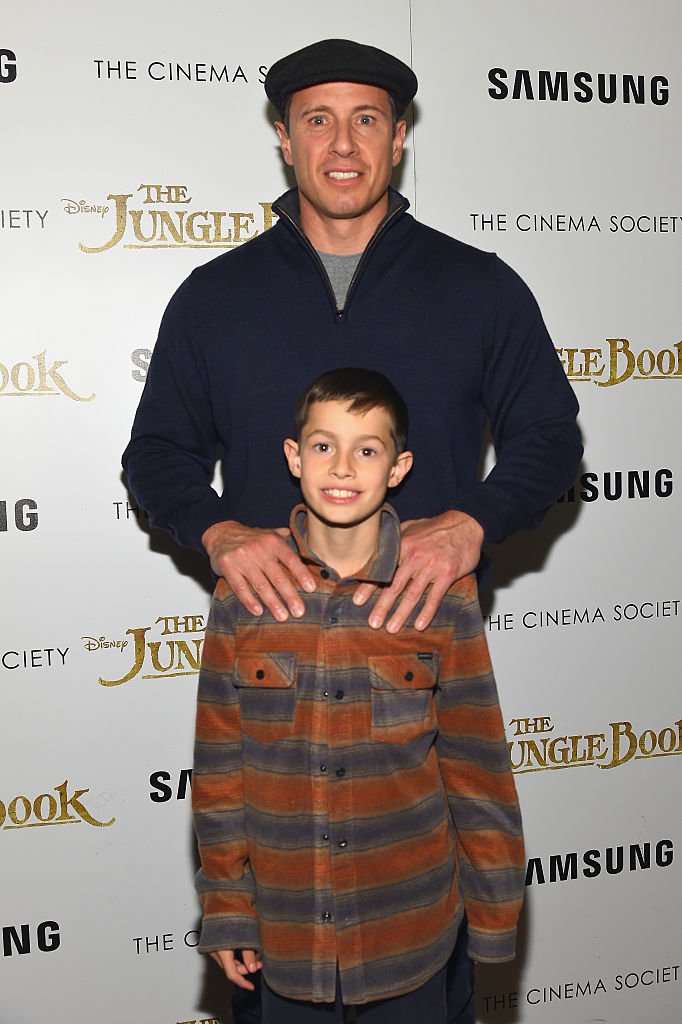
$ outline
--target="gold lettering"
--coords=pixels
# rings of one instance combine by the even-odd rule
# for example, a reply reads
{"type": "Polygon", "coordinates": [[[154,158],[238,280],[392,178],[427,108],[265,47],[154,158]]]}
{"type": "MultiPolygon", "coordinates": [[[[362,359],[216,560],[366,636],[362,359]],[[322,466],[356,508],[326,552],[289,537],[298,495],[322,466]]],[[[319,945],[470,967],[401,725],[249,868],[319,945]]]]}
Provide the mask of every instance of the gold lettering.
{"type": "Polygon", "coordinates": [[[611,723],[612,735],[612,755],[610,763],[599,765],[600,768],[608,769],[620,766],[630,760],[636,752],[637,748],[637,738],[632,729],[632,723],[627,722],[611,723]],[[621,754],[621,740],[627,739],[627,752],[621,754]]]}
{"type": "Polygon", "coordinates": [[[619,338],[621,339],[606,339],[609,346],[609,378],[605,381],[597,381],[597,386],[603,387],[612,386],[619,384],[629,379],[632,375],[635,368],[635,358],[631,351],[628,339],[619,338]],[[619,354],[625,358],[625,366],[622,373],[619,376],[619,354]]]}
{"type": "Polygon", "coordinates": [[[89,791],[89,789],[76,790],[73,796],[67,798],[67,788],[68,782],[66,779],[60,786],[54,787],[60,798],[60,816],[54,820],[61,821],[71,821],[75,820],[73,815],[69,814],[69,808],[75,811],[77,816],[94,826],[101,827],[108,827],[114,823],[115,818],[111,818],[108,822],[102,822],[92,817],[84,804],[80,801],[80,797],[89,791]]]}
{"type": "Polygon", "coordinates": [[[273,213],[272,208],[273,204],[270,202],[258,202],[263,211],[263,231],[269,230],[273,224],[273,213]]]}
{"type": "Polygon", "coordinates": [[[134,678],[140,671],[143,665],[145,656],[146,644],[145,638],[146,634],[151,627],[148,626],[135,629],[127,630],[125,635],[130,635],[134,637],[135,643],[135,654],[133,666],[128,673],[119,679],[111,681],[99,677],[99,683],[104,686],[118,686],[134,678]]]}
{"type": "MultiPolygon", "coordinates": [[[[187,216],[186,225],[186,230],[188,239],[193,242],[198,242],[208,243],[210,240],[210,225],[206,222],[202,223],[198,228],[199,234],[195,233],[195,223],[197,218],[206,218],[208,215],[207,211],[194,211],[187,216]]],[[[232,239],[219,239],[222,241],[229,241],[232,239]]]]}
{"type": "Polygon", "coordinates": [[[248,234],[249,226],[248,222],[254,222],[254,213],[249,213],[231,212],[230,217],[232,218],[234,227],[233,232],[235,243],[246,241],[255,236],[248,234]],[[245,232],[245,237],[242,237],[242,231],[245,232]]]}
{"type": "Polygon", "coordinates": [[[156,237],[157,221],[157,210],[147,211],[152,220],[152,235],[146,236],[142,233],[141,222],[142,215],[146,211],[138,210],[131,210],[130,214],[133,225],[135,237],[141,242],[150,242],[154,241],[156,237]]]}
{"type": "Polygon", "coordinates": [[[111,248],[120,242],[124,236],[127,216],[127,200],[132,198],[133,194],[110,195],[107,196],[107,200],[114,200],[116,204],[116,226],[114,234],[110,240],[102,246],[98,247],[88,247],[80,243],[79,247],[82,252],[89,253],[99,253],[111,248]]]}

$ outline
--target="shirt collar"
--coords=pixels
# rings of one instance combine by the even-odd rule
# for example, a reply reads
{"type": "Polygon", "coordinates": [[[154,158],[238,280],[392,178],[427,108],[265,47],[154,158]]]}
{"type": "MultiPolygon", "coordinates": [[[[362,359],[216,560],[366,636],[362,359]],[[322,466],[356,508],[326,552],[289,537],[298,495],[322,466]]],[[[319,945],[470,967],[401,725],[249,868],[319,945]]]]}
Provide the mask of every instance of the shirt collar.
{"type": "MultiPolygon", "coordinates": [[[[397,514],[390,504],[386,503],[381,507],[381,513],[377,551],[367,564],[351,578],[361,581],[382,584],[390,584],[398,564],[400,549],[400,524],[397,514]]],[[[308,546],[306,534],[307,522],[307,510],[304,504],[299,504],[292,510],[289,523],[293,544],[303,560],[327,568],[338,578],[338,574],[324,563],[308,546]]]]}

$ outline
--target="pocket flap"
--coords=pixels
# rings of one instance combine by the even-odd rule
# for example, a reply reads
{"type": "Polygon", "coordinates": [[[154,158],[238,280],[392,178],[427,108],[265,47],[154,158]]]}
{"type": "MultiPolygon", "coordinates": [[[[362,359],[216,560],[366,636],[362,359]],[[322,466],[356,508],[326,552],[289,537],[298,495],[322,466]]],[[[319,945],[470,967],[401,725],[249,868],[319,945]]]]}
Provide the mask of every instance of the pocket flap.
{"type": "Polygon", "coordinates": [[[255,653],[236,656],[233,682],[236,687],[280,688],[289,688],[296,682],[297,655],[292,653],[262,654],[255,653]]]}
{"type": "Polygon", "coordinates": [[[368,662],[372,688],[380,690],[416,690],[433,688],[437,682],[438,670],[438,654],[426,652],[422,654],[412,653],[369,657],[368,662]]]}

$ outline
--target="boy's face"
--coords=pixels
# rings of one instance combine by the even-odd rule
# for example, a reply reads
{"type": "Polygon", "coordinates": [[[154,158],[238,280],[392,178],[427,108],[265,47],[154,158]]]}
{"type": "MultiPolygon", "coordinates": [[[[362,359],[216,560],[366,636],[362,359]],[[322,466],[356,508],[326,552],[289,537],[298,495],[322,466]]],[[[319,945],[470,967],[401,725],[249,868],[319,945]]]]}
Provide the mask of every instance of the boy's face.
{"type": "Polygon", "coordinates": [[[391,420],[388,412],[382,407],[351,413],[347,402],[330,401],[312,403],[298,443],[288,438],[283,444],[291,473],[301,480],[302,494],[310,514],[325,524],[348,527],[363,522],[379,511],[384,500],[387,488],[397,486],[412,466],[412,455],[409,451],[396,456],[391,435],[391,420]]]}

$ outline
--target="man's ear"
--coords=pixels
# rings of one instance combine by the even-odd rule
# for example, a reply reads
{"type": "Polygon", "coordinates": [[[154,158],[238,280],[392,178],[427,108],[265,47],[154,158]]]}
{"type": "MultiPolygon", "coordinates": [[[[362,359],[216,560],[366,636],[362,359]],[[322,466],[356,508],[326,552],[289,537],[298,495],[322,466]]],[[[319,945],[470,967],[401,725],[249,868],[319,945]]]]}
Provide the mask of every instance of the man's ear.
{"type": "Polygon", "coordinates": [[[395,487],[399,485],[410,470],[413,464],[413,454],[409,451],[405,451],[398,456],[390,472],[388,483],[388,487],[395,487]]]}
{"type": "Polygon", "coordinates": [[[392,164],[394,168],[399,164],[402,156],[407,127],[406,121],[402,120],[397,122],[392,145],[392,164]]]}
{"type": "Polygon", "coordinates": [[[289,134],[284,123],[280,121],[276,121],[275,126],[279,140],[282,153],[286,164],[293,167],[293,158],[291,152],[291,142],[289,134]]]}
{"type": "Polygon", "coordinates": [[[300,451],[298,443],[291,439],[286,439],[283,443],[284,453],[288,463],[289,469],[293,476],[297,478],[301,478],[301,464],[300,451]]]}

